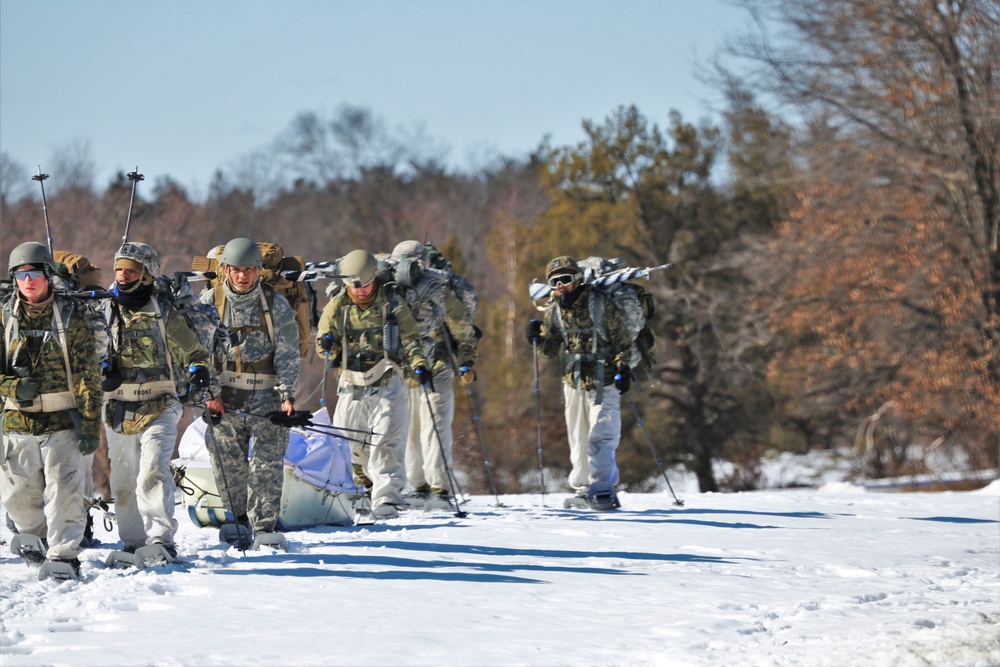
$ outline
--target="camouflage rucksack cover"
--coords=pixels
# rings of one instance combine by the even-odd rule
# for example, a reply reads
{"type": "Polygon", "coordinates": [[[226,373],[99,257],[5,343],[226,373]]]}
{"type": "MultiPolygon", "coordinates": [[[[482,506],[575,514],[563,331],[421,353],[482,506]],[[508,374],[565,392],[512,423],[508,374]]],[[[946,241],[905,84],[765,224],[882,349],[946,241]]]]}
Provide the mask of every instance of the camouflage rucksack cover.
{"type": "MultiPolygon", "coordinates": [[[[639,284],[630,282],[616,282],[609,286],[593,287],[607,296],[616,306],[632,339],[632,358],[630,364],[632,368],[642,367],[648,371],[654,366],[656,361],[654,349],[655,336],[650,323],[655,314],[655,305],[652,295],[647,288],[639,284]]],[[[621,258],[610,259],[593,255],[577,263],[583,272],[585,284],[602,275],[622,268],[626,265],[621,258]]]]}
{"type": "MultiPolygon", "coordinates": [[[[305,282],[291,281],[281,275],[282,271],[306,271],[305,262],[301,256],[285,256],[280,245],[266,242],[258,242],[262,260],[260,280],[269,285],[284,296],[295,312],[297,326],[300,358],[304,358],[308,355],[310,347],[309,340],[318,321],[315,290],[305,282]]],[[[218,246],[210,253],[211,257],[196,256],[192,263],[192,269],[196,271],[217,273],[217,277],[211,281],[210,287],[220,287],[223,277],[217,259],[221,253],[223,246],[218,246]]],[[[217,304],[223,293],[222,289],[216,289],[217,304]]]]}
{"type": "MultiPolygon", "coordinates": [[[[155,279],[154,285],[162,313],[168,313],[171,308],[183,317],[186,323],[212,358],[223,356],[230,340],[229,333],[221,323],[218,313],[212,305],[202,304],[193,290],[184,272],[176,272],[173,276],[161,275],[155,279]]],[[[177,386],[177,394],[182,397],[187,397],[188,393],[187,379],[189,375],[188,368],[175,367],[174,376],[177,386]]]]}

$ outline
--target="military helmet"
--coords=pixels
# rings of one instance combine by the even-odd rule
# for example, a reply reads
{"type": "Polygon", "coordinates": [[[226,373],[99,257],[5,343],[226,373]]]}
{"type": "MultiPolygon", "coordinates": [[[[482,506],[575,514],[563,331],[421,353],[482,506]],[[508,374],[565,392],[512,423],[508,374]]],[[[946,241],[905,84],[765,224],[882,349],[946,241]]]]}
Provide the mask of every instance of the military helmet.
{"type": "Polygon", "coordinates": [[[349,252],[340,262],[340,272],[344,275],[351,277],[343,279],[346,285],[358,288],[366,286],[375,279],[377,272],[377,260],[370,252],[360,249],[349,252]]]}
{"type": "Polygon", "coordinates": [[[159,255],[150,245],[143,243],[129,241],[122,245],[116,253],[114,257],[114,265],[116,272],[119,267],[119,260],[128,260],[136,264],[140,265],[145,273],[154,278],[160,275],[161,264],[159,255]]]}
{"type": "Polygon", "coordinates": [[[47,278],[55,271],[55,263],[47,247],[43,244],[36,242],[27,242],[19,245],[13,249],[9,257],[9,275],[12,279],[16,268],[25,265],[42,265],[47,278]]]}
{"type": "Polygon", "coordinates": [[[567,256],[559,256],[549,262],[546,269],[546,279],[550,278],[554,275],[559,274],[566,274],[582,276],[582,271],[574,258],[567,256]]]}
{"type": "Polygon", "coordinates": [[[220,266],[262,268],[262,259],[259,246],[253,240],[245,238],[236,238],[228,242],[224,247],[218,259],[220,266]]]}

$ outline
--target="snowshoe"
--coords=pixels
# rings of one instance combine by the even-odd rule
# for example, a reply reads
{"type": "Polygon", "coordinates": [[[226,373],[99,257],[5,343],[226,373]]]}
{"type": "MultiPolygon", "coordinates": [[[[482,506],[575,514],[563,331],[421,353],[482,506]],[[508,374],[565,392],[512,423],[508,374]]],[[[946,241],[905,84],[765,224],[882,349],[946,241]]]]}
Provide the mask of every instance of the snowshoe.
{"type": "Polygon", "coordinates": [[[424,511],[439,511],[443,510],[448,511],[455,509],[457,507],[452,496],[446,492],[433,492],[425,502],[423,506],[424,511]]]}
{"type": "Polygon", "coordinates": [[[586,501],[590,508],[595,511],[609,511],[617,509],[621,506],[614,488],[610,483],[603,482],[590,485],[586,501]]]}
{"type": "Polygon", "coordinates": [[[426,503],[430,497],[431,493],[429,489],[416,489],[404,497],[405,508],[410,509],[419,509],[424,508],[426,503]]]}
{"type": "Polygon", "coordinates": [[[366,495],[359,495],[353,500],[354,520],[354,525],[370,525],[376,522],[370,498],[366,495]]]}
{"type": "Polygon", "coordinates": [[[105,560],[105,567],[110,568],[130,568],[135,566],[134,549],[130,550],[117,550],[111,551],[105,560]]]}
{"type": "Polygon", "coordinates": [[[39,569],[38,580],[50,579],[62,581],[80,579],[80,569],[81,565],[78,559],[74,558],[72,559],[60,559],[46,560],[39,569]]]}
{"type": "Polygon", "coordinates": [[[262,532],[255,535],[251,549],[256,552],[262,547],[267,547],[283,551],[287,551],[287,541],[283,534],[272,532],[262,532]]]}
{"type": "Polygon", "coordinates": [[[181,562],[176,556],[176,548],[171,545],[155,543],[136,549],[133,555],[134,566],[141,569],[152,566],[159,565],[176,564],[181,562]]]}
{"type": "Polygon", "coordinates": [[[248,525],[240,523],[233,524],[229,523],[220,526],[219,536],[219,540],[244,551],[251,548],[253,544],[252,530],[248,525]]]}
{"type": "Polygon", "coordinates": [[[373,516],[377,519],[394,519],[399,517],[399,511],[397,506],[392,503],[383,503],[372,510],[373,516]]]}
{"type": "Polygon", "coordinates": [[[586,495],[578,495],[571,497],[564,500],[564,509],[589,509],[590,507],[586,495]]]}
{"type": "Polygon", "coordinates": [[[14,535],[11,541],[10,546],[11,553],[19,556],[24,559],[26,563],[36,565],[42,564],[46,559],[47,545],[44,540],[34,535],[31,535],[18,533],[14,535]]]}

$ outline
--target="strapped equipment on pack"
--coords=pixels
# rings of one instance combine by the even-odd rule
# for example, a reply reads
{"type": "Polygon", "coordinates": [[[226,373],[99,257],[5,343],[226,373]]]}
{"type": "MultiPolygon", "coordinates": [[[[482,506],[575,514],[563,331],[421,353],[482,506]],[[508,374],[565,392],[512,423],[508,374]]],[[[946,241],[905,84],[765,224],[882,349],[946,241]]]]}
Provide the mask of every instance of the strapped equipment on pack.
{"type": "MultiPolygon", "coordinates": [[[[632,340],[632,353],[629,365],[632,369],[641,368],[648,373],[655,363],[655,334],[650,324],[655,312],[655,305],[652,295],[645,286],[630,281],[635,278],[649,278],[650,273],[672,267],[669,263],[654,267],[634,268],[624,266],[624,261],[618,258],[610,259],[598,256],[592,256],[577,263],[583,274],[583,284],[592,286],[590,308],[595,330],[593,341],[597,339],[596,332],[600,327],[603,313],[600,302],[602,297],[609,298],[618,310],[632,340]]],[[[534,280],[529,286],[529,295],[540,311],[547,306],[536,303],[551,296],[551,286],[534,280]]]]}

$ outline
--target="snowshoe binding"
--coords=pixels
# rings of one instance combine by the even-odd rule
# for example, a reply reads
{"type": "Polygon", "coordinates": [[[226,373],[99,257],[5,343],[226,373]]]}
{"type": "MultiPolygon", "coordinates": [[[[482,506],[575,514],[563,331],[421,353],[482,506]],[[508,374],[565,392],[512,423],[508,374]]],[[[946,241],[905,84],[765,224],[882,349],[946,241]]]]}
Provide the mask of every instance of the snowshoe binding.
{"type": "Polygon", "coordinates": [[[139,569],[160,565],[177,564],[183,562],[177,558],[176,546],[159,543],[138,547],[126,547],[122,550],[112,551],[105,560],[105,566],[109,568],[126,568],[135,567],[139,569]]]}
{"type": "Polygon", "coordinates": [[[621,506],[613,485],[607,482],[596,483],[591,485],[586,499],[588,506],[595,511],[610,511],[618,509],[621,506]]]}
{"type": "Polygon", "coordinates": [[[14,535],[11,541],[10,546],[11,553],[19,556],[24,559],[27,564],[32,565],[40,565],[46,561],[46,554],[48,547],[44,540],[34,535],[18,533],[14,535]]]}
{"type": "Polygon", "coordinates": [[[418,487],[404,497],[405,509],[420,509],[424,508],[426,503],[431,495],[431,491],[429,487],[423,486],[425,487],[418,487]]]}
{"type": "Polygon", "coordinates": [[[248,525],[241,523],[228,523],[220,526],[219,536],[219,540],[242,551],[249,549],[253,546],[253,536],[252,529],[248,525]]]}
{"type": "Polygon", "coordinates": [[[453,498],[447,491],[439,490],[434,490],[427,499],[423,506],[424,511],[449,511],[454,510],[457,506],[453,498]]]}

